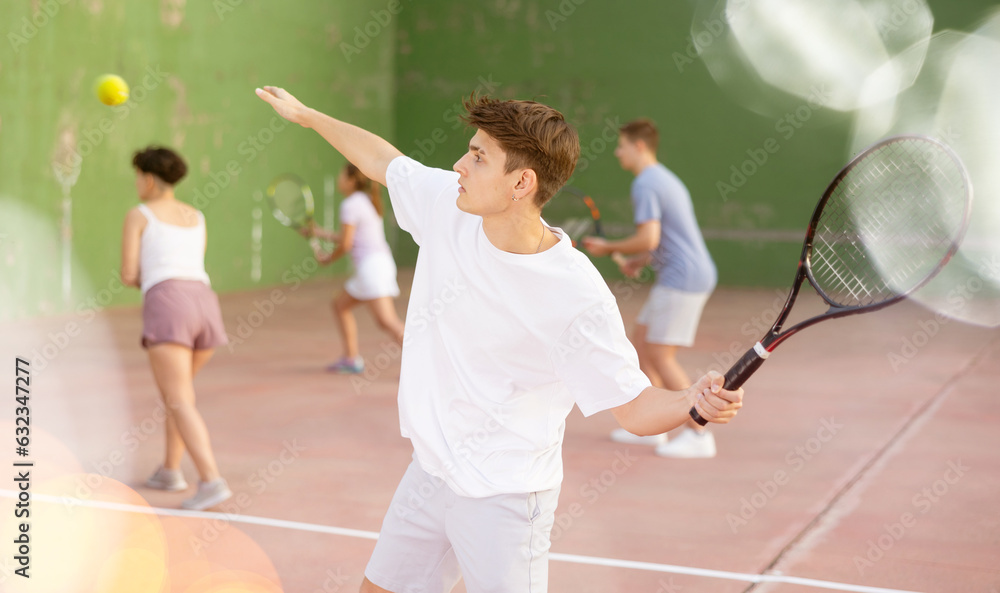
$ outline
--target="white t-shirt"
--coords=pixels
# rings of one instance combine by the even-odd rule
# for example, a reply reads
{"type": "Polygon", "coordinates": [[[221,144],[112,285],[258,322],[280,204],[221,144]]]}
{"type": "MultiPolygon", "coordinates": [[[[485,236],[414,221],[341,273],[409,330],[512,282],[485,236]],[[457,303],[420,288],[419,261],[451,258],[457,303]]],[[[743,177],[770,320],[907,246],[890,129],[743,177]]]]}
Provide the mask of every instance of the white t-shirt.
{"type": "Polygon", "coordinates": [[[386,240],[383,220],[366,194],[358,190],[345,198],[340,207],[340,219],[342,224],[346,224],[356,227],[351,252],[351,256],[355,265],[367,256],[376,253],[391,254],[391,250],[386,240]]]}
{"type": "Polygon", "coordinates": [[[459,211],[457,173],[429,168],[403,155],[392,161],[387,172],[387,185],[397,221],[420,246],[406,319],[399,393],[401,432],[414,443],[415,457],[425,471],[444,480],[459,495],[473,497],[539,491],[557,487],[562,481],[561,449],[566,418],[575,403],[586,416],[629,402],[651,383],[639,368],[637,354],[628,340],[613,294],[586,256],[574,248],[564,233],[558,245],[535,255],[519,255],[498,250],[484,234],[481,217],[459,211]]]}

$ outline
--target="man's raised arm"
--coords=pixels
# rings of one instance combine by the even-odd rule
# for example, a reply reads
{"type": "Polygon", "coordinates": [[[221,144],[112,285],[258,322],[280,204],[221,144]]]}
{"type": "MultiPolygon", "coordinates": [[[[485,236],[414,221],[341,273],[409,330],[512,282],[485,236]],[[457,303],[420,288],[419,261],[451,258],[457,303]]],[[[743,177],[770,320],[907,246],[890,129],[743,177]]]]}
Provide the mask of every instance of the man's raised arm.
{"type": "Polygon", "coordinates": [[[272,106],[280,116],[291,122],[316,131],[349,161],[359,168],[367,177],[385,186],[386,182],[386,171],[390,161],[403,154],[383,138],[351,124],[346,123],[307,107],[285,90],[277,87],[267,86],[256,89],[257,95],[272,106]]]}

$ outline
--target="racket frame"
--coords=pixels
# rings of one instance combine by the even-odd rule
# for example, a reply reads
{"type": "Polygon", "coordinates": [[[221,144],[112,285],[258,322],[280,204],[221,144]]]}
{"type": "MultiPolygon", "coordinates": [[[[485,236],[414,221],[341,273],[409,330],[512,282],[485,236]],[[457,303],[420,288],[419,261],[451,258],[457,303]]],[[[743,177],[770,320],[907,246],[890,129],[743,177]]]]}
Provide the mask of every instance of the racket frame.
{"type": "Polygon", "coordinates": [[[265,194],[271,207],[271,212],[273,216],[278,222],[287,227],[297,230],[307,227],[314,221],[315,205],[311,189],[305,181],[300,177],[292,173],[283,173],[272,179],[267,188],[265,194]],[[304,222],[300,224],[290,219],[278,206],[274,198],[278,185],[286,181],[294,183],[299,187],[306,206],[306,218],[304,222]]]}
{"type": "MultiPolygon", "coordinates": [[[[593,231],[596,236],[601,237],[605,237],[604,233],[599,210],[591,196],[585,192],[573,186],[566,185],[559,190],[556,195],[564,192],[578,198],[587,208],[591,216],[593,223],[593,231]]],[[[571,238],[575,247],[576,245],[576,240],[571,238]]]]}
{"type": "MultiPolygon", "coordinates": [[[[927,284],[939,273],[957,252],[969,224],[972,199],[972,185],[967,171],[958,155],[947,145],[931,137],[913,134],[904,134],[884,138],[861,151],[845,165],[830,183],[815,208],[808,227],[792,287],[785,302],[774,323],[764,336],[737,361],[726,373],[724,388],[728,390],[738,389],[753,374],[776,347],[793,335],[806,328],[826,320],[879,310],[899,302],[927,284]],[[848,307],[838,305],[820,288],[811,268],[813,244],[819,221],[825,206],[842,180],[868,155],[886,145],[905,140],[913,140],[930,142],[947,154],[958,165],[966,190],[965,207],[960,225],[946,253],[937,266],[920,281],[908,289],[877,303],[848,307]],[[829,307],[825,312],[802,321],[782,331],[784,325],[796,300],[804,280],[808,280],[811,286],[829,307]]],[[[688,415],[698,424],[704,426],[707,422],[692,405],[688,415]]]]}

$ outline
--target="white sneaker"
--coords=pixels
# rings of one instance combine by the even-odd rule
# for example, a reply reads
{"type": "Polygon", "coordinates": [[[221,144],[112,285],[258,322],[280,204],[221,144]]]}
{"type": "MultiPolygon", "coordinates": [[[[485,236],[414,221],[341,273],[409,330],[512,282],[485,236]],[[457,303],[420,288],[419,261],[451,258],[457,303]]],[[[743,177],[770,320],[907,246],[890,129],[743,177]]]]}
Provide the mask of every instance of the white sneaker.
{"type": "Polygon", "coordinates": [[[610,436],[612,441],[625,444],[655,446],[660,446],[667,443],[667,433],[657,435],[643,436],[634,435],[623,428],[618,428],[613,430],[610,436]]]}
{"type": "Polygon", "coordinates": [[[667,443],[657,446],[655,453],[659,456],[677,458],[711,458],[716,456],[716,446],[713,434],[707,430],[700,432],[687,428],[678,436],[667,443]]]}

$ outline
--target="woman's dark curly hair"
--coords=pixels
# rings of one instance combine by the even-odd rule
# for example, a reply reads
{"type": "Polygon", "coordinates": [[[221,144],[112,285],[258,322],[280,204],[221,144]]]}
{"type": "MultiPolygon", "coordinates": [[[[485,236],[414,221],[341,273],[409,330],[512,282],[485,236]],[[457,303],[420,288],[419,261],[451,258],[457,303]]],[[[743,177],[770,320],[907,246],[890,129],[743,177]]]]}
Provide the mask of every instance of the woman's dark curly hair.
{"type": "Polygon", "coordinates": [[[175,185],[187,174],[187,165],[180,155],[168,148],[156,146],[150,146],[134,153],[132,161],[133,166],[144,173],[151,173],[169,185],[175,185]]]}

